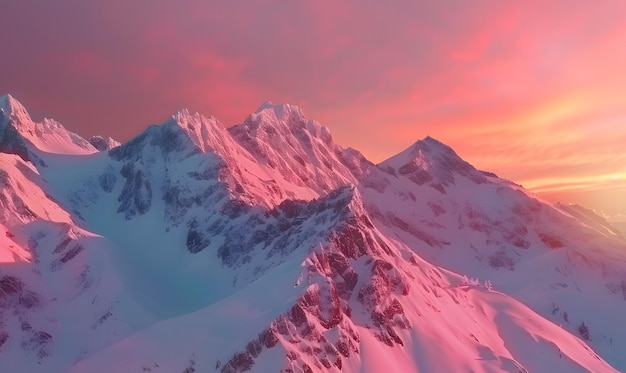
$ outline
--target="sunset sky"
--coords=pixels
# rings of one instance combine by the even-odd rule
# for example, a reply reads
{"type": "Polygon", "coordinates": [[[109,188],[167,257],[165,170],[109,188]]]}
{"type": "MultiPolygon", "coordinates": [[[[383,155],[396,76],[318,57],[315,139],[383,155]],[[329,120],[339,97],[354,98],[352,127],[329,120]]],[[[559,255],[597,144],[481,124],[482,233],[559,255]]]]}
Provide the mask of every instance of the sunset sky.
{"type": "Polygon", "coordinates": [[[381,161],[429,134],[452,147],[465,159],[477,167],[515,181],[553,201],[581,203],[613,219],[626,220],[626,1],[415,1],[293,1],[120,0],[98,1],[39,1],[3,0],[1,10],[0,95],[9,92],[24,103],[36,120],[49,115],[85,137],[100,133],[124,142],[151,124],[160,123],[182,107],[219,118],[227,127],[240,122],[266,100],[299,105],[307,116],[329,127],[339,145],[357,147],[373,162],[381,161]]]}

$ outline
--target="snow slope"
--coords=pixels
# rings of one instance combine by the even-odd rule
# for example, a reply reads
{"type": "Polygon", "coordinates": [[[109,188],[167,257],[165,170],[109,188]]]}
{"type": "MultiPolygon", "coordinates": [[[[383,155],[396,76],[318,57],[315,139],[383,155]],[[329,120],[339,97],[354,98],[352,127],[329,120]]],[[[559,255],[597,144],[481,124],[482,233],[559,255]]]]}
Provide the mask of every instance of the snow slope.
{"type": "Polygon", "coordinates": [[[8,95],[0,100],[0,321],[0,364],[16,371],[128,372],[141,371],[295,372],[332,371],[361,372],[399,371],[554,372],[614,372],[625,369],[626,243],[623,237],[591,212],[579,207],[555,206],[538,199],[515,184],[476,169],[438,141],[428,137],[377,166],[356,151],[336,145],[327,129],[305,117],[298,107],[266,103],[240,125],[227,129],[219,121],[182,110],[160,125],[153,126],[121,146],[101,138],[88,142],[50,122],[34,123],[22,105],[8,95]]]}
{"type": "Polygon", "coordinates": [[[2,236],[0,243],[0,363],[14,371],[63,371],[91,351],[99,350],[116,340],[144,327],[149,319],[143,310],[138,308],[133,297],[127,294],[118,276],[119,263],[113,264],[111,243],[106,239],[84,230],[77,225],[71,214],[50,197],[46,182],[42,180],[36,169],[16,155],[0,153],[0,224],[2,236]],[[112,312],[120,313],[120,318],[108,319],[112,312]],[[106,328],[99,327],[107,320],[106,328]]]}
{"type": "Polygon", "coordinates": [[[374,224],[380,224],[389,235],[397,237],[426,259],[443,267],[474,278],[491,281],[497,289],[517,298],[547,318],[578,335],[583,321],[590,331],[590,343],[604,353],[605,358],[625,369],[626,326],[621,321],[626,313],[626,243],[621,235],[588,210],[550,204],[537,198],[516,185],[477,170],[461,160],[450,148],[428,137],[379,166],[388,174],[381,177],[389,186],[383,191],[363,188],[375,214],[374,224]]]}
{"type": "Polygon", "coordinates": [[[29,158],[28,152],[33,152],[37,153],[42,152],[79,155],[92,153],[97,151],[90,143],[74,133],[68,131],[60,124],[54,120],[45,118],[42,122],[38,123],[33,122],[30,116],[22,104],[10,95],[0,96],[0,148],[4,152],[19,154],[23,158],[29,158]]]}

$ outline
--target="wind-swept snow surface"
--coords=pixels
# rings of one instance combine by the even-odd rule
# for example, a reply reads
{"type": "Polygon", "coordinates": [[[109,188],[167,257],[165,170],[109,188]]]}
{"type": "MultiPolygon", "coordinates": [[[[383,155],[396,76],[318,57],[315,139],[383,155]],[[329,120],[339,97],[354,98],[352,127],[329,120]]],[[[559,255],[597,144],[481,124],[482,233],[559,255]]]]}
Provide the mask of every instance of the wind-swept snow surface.
{"type": "Polygon", "coordinates": [[[9,95],[0,98],[0,364],[11,371],[108,372],[328,372],[442,372],[615,372],[626,369],[626,242],[620,233],[590,211],[578,206],[553,205],[539,200],[519,186],[477,169],[458,157],[453,150],[429,136],[377,166],[368,161],[357,151],[336,145],[328,129],[307,118],[297,106],[264,104],[241,124],[227,129],[217,120],[182,110],[160,125],[153,125],[124,145],[99,136],[86,141],[50,119],[35,124],[22,105],[9,95]]]}

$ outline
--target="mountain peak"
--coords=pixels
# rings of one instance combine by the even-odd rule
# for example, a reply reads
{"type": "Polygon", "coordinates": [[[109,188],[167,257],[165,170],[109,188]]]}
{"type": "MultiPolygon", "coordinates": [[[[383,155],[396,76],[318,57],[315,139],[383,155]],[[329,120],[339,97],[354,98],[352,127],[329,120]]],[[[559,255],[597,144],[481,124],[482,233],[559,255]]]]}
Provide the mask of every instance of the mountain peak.
{"type": "Polygon", "coordinates": [[[171,119],[178,125],[184,128],[184,127],[188,126],[193,122],[210,122],[221,128],[225,128],[223,124],[213,116],[206,117],[198,112],[191,112],[188,108],[183,108],[172,115],[171,119]]]}
{"type": "Polygon", "coordinates": [[[430,136],[429,136],[417,141],[403,151],[382,163],[388,163],[391,159],[402,162],[410,162],[424,168],[426,170],[438,163],[446,163],[462,161],[461,159],[452,148],[430,136]]]}
{"type": "Polygon", "coordinates": [[[30,159],[29,153],[33,150],[59,154],[91,154],[97,150],[88,142],[78,135],[65,129],[61,124],[51,119],[45,118],[40,122],[34,122],[25,108],[19,101],[9,94],[0,97],[0,144],[3,152],[18,154],[24,159],[30,159]]]}
{"type": "Polygon", "coordinates": [[[267,136],[274,137],[278,135],[282,138],[295,136],[301,138],[307,138],[311,137],[318,138],[328,145],[332,144],[332,137],[329,130],[317,122],[306,118],[303,112],[299,107],[286,103],[278,104],[274,104],[270,101],[266,101],[252,114],[247,117],[243,124],[235,126],[230,129],[231,133],[248,132],[254,137],[260,136],[263,137],[267,136]]]}
{"type": "Polygon", "coordinates": [[[360,175],[369,166],[360,153],[344,151],[341,147],[334,143],[330,131],[314,120],[306,119],[299,107],[286,104],[275,105],[267,101],[254,113],[247,117],[243,123],[230,128],[229,131],[235,140],[244,148],[279,177],[300,188],[307,188],[319,195],[323,195],[338,187],[356,182],[355,175],[360,175]]]}
{"type": "Polygon", "coordinates": [[[0,110],[4,116],[8,119],[12,119],[18,121],[24,121],[22,120],[32,121],[27,111],[23,105],[10,94],[6,94],[0,98],[0,110]]]}
{"type": "Polygon", "coordinates": [[[418,152],[425,152],[430,155],[441,154],[452,154],[458,157],[452,148],[436,139],[430,136],[426,136],[425,138],[417,141],[410,147],[413,153],[418,152]]]}
{"type": "Polygon", "coordinates": [[[203,152],[214,152],[226,158],[228,153],[239,152],[234,148],[237,148],[224,125],[217,119],[214,116],[206,117],[196,112],[192,114],[188,109],[182,109],[173,115],[170,121],[166,122],[165,125],[174,126],[179,127],[194,144],[203,152]]]}
{"type": "Polygon", "coordinates": [[[461,175],[477,183],[483,183],[487,181],[484,175],[467,162],[460,158],[452,148],[445,144],[429,136],[423,139],[418,141],[402,152],[381,163],[382,167],[395,173],[396,172],[407,177],[419,185],[427,184],[435,187],[439,189],[443,186],[455,184],[455,174],[461,175]]]}
{"type": "Polygon", "coordinates": [[[269,108],[273,108],[275,105],[272,103],[273,102],[268,100],[261,104],[255,111],[255,113],[258,113],[264,110],[269,108]]]}
{"type": "Polygon", "coordinates": [[[111,149],[121,145],[121,143],[117,141],[110,137],[104,137],[99,135],[95,135],[88,139],[88,142],[95,148],[99,151],[107,151],[111,149]]]}
{"type": "Polygon", "coordinates": [[[273,122],[275,121],[284,122],[290,125],[300,123],[305,121],[304,113],[302,111],[299,107],[285,103],[279,104],[274,104],[270,101],[266,101],[247,119],[254,119],[264,118],[266,122],[273,122]]]}
{"type": "Polygon", "coordinates": [[[254,114],[259,114],[266,113],[271,115],[272,114],[278,119],[284,119],[289,116],[296,116],[304,119],[304,115],[301,109],[297,106],[288,104],[289,103],[274,104],[270,101],[266,101],[258,107],[254,114]]]}
{"type": "MultiPolygon", "coordinates": [[[[192,113],[187,109],[182,109],[175,113],[163,123],[159,125],[153,125],[131,140],[112,150],[110,154],[117,159],[128,158],[133,159],[140,157],[145,148],[152,148],[169,157],[173,156],[177,159],[185,159],[199,152],[204,153],[214,153],[223,158],[226,162],[236,154],[241,154],[240,160],[251,157],[236,144],[223,124],[214,117],[206,117],[196,112],[192,113]]],[[[229,162],[234,165],[238,162],[233,161],[229,162]]]]}

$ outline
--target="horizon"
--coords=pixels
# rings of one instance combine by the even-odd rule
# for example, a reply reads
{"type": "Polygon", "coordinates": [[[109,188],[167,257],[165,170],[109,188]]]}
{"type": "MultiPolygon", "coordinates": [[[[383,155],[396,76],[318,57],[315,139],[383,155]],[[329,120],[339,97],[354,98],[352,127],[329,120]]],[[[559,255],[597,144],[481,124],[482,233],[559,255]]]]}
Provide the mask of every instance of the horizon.
{"type": "Polygon", "coordinates": [[[626,155],[622,149],[626,139],[626,75],[621,72],[626,60],[621,43],[626,36],[626,4],[610,1],[573,7],[569,1],[513,3],[457,1],[448,6],[398,0],[384,6],[374,3],[310,4],[270,1],[257,4],[211,4],[191,0],[183,6],[161,1],[130,4],[114,1],[103,4],[30,4],[9,0],[0,15],[0,29],[11,35],[4,43],[7,52],[0,62],[0,88],[24,103],[35,120],[50,116],[83,137],[99,134],[125,142],[150,124],[161,123],[182,107],[218,119],[228,127],[241,122],[264,101],[287,102],[301,108],[306,116],[329,128],[338,145],[356,148],[375,164],[398,153],[418,139],[431,136],[452,147],[466,162],[515,182],[551,202],[574,203],[590,208],[612,221],[626,221],[626,155]]]}

